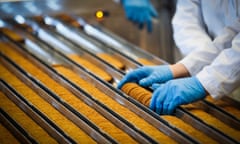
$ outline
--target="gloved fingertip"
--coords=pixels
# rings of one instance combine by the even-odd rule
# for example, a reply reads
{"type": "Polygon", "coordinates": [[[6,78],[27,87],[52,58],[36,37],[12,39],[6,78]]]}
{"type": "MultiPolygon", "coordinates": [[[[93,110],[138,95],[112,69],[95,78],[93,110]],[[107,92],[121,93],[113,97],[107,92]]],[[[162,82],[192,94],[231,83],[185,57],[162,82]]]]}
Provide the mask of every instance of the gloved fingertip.
{"type": "Polygon", "coordinates": [[[155,111],[155,101],[156,99],[152,96],[149,107],[152,111],[155,111]]]}
{"type": "Polygon", "coordinates": [[[134,13],[135,13],[133,9],[131,8],[126,8],[126,16],[129,21],[134,21],[134,15],[135,17],[134,13]]]}
{"type": "Polygon", "coordinates": [[[156,10],[152,5],[151,8],[151,13],[152,17],[158,17],[158,14],[156,10]]]}
{"type": "Polygon", "coordinates": [[[117,87],[117,89],[121,89],[122,88],[122,84],[118,84],[117,87]]]}
{"type": "Polygon", "coordinates": [[[172,106],[169,106],[167,110],[166,114],[170,115],[173,114],[177,107],[176,105],[172,106]]]}
{"type": "Polygon", "coordinates": [[[121,89],[122,87],[126,82],[126,80],[124,79],[120,81],[117,86],[118,89],[121,89]]]}
{"type": "Polygon", "coordinates": [[[127,19],[131,21],[132,18],[130,17],[132,17],[130,12],[126,12],[126,14],[125,14],[127,19]]]}
{"type": "Polygon", "coordinates": [[[152,84],[151,88],[154,90],[158,89],[157,88],[161,86],[161,84],[155,83],[153,84],[152,84]]]}
{"type": "Polygon", "coordinates": [[[159,16],[157,12],[152,15],[154,18],[158,18],[159,16]]]}
{"type": "Polygon", "coordinates": [[[152,31],[152,23],[150,19],[148,22],[147,20],[147,30],[150,34],[152,31]]]}
{"type": "Polygon", "coordinates": [[[160,106],[161,107],[157,107],[155,112],[160,115],[162,114],[162,107],[160,106]]]}
{"type": "Polygon", "coordinates": [[[155,109],[153,103],[150,103],[149,107],[153,112],[155,109]]]}
{"type": "Polygon", "coordinates": [[[152,17],[157,18],[158,16],[158,14],[156,10],[155,10],[153,11],[152,12],[152,17]]]}
{"type": "Polygon", "coordinates": [[[167,115],[167,111],[165,106],[163,106],[161,113],[163,115],[167,115]]]}
{"type": "Polygon", "coordinates": [[[139,86],[140,85],[144,87],[147,87],[148,86],[145,78],[143,80],[142,78],[139,82],[139,86]]]}

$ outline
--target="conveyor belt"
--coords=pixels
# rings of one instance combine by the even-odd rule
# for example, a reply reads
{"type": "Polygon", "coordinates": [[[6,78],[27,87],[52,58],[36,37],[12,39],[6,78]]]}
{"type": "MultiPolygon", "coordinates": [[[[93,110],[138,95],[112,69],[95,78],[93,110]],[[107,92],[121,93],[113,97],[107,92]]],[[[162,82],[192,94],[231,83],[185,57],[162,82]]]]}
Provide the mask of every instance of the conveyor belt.
{"type": "MultiPolygon", "coordinates": [[[[170,133],[168,128],[167,130],[167,127],[158,122],[156,124],[156,120],[154,123],[154,119],[151,118],[147,118],[148,121],[152,124],[156,126],[158,127],[156,128],[158,128],[162,131],[168,132],[167,133],[171,136],[175,138],[175,139],[180,141],[184,141],[184,139],[183,139],[177,135],[170,131],[170,133]]],[[[139,114],[139,111],[136,111],[139,115],[146,118],[146,113],[139,114]]],[[[125,106],[132,108],[130,106],[132,105],[127,105],[125,106]]],[[[119,100],[118,98],[117,101],[119,100]]]]}
{"type": "MultiPolygon", "coordinates": [[[[127,135],[125,134],[120,131],[109,122],[100,116],[95,111],[95,115],[94,112],[94,111],[89,108],[87,109],[79,110],[77,111],[81,111],[79,112],[85,111],[85,114],[87,114],[88,118],[95,121],[96,122],[98,121],[99,123],[97,124],[102,124],[99,126],[103,129],[101,130],[107,130],[107,132],[113,135],[116,139],[124,141],[126,140],[130,142],[132,141],[131,138],[125,136],[127,135]]],[[[35,75],[39,77],[40,79],[45,81],[45,83],[49,83],[50,78],[48,79],[45,78],[46,76],[46,74],[44,78],[43,75],[40,75],[39,70],[38,72],[36,67],[34,70],[34,66],[29,62],[24,60],[23,58],[21,59],[18,58],[18,64],[20,61],[20,64],[26,68],[30,73],[35,75]]],[[[18,56],[11,54],[11,53],[8,49],[8,55],[9,55],[13,56],[10,58],[17,58],[18,56]]],[[[87,108],[87,106],[82,103],[83,104],[78,106],[78,107],[81,106],[87,108]]],[[[59,94],[63,95],[62,93],[59,94]]],[[[81,104],[80,102],[79,104],[81,104]]],[[[69,97],[68,98],[69,100],[69,97]]]]}
{"type": "MultiPolygon", "coordinates": [[[[88,136],[91,143],[109,143],[171,143],[234,143],[239,143],[239,119],[238,114],[240,110],[237,106],[238,102],[230,100],[222,103],[217,103],[207,99],[193,105],[193,107],[186,107],[177,109],[175,116],[159,116],[154,113],[137,101],[115,88],[117,82],[122,78],[123,74],[119,68],[111,65],[111,61],[106,62],[100,59],[96,53],[90,53],[86,51],[78,52],[73,54],[80,54],[81,58],[95,64],[108,72],[114,81],[109,81],[98,76],[95,73],[88,70],[82,64],[72,60],[68,55],[73,53],[65,53],[59,49],[55,48],[53,44],[35,35],[36,29],[32,31],[19,30],[20,34],[24,38],[6,37],[2,37],[2,41],[6,41],[12,44],[7,44],[10,48],[4,50],[0,45],[1,57],[1,63],[5,69],[10,71],[29,87],[27,91],[34,90],[38,97],[37,101],[46,103],[55,110],[51,112],[45,113],[44,109],[33,100],[25,96],[28,92],[23,93],[9,80],[5,78],[5,74],[0,77],[5,79],[0,86],[6,89],[4,93],[9,92],[13,95],[26,99],[26,105],[33,101],[34,107],[34,111],[39,111],[38,116],[47,118],[50,121],[45,121],[45,125],[41,126],[50,136],[56,140],[62,139],[78,143],[79,139],[72,133],[58,122],[54,121],[53,114],[57,112],[59,117],[64,117],[68,121],[69,125],[77,128],[88,136]],[[51,126],[50,131],[47,127],[47,124],[51,126]],[[54,133],[57,129],[60,133],[54,133]],[[30,46],[25,44],[30,42],[30,46]],[[44,111],[44,116],[40,113],[44,111]],[[32,49],[34,47],[37,46],[37,49],[32,49]],[[89,56],[81,55],[83,53],[89,56]],[[24,61],[23,57],[27,58],[24,61]]],[[[50,28],[46,25],[41,28],[49,34],[56,37],[56,39],[66,46],[73,52],[78,45],[76,41],[57,39],[62,36],[54,33],[55,30],[50,28]]],[[[124,56],[124,52],[112,51],[128,60],[134,64],[133,69],[140,66],[135,57],[124,56]]],[[[67,23],[62,23],[72,31],[74,29],[67,23]]],[[[9,24],[9,29],[19,29],[11,27],[15,25],[9,24]]],[[[38,123],[38,118],[33,120],[38,123]]],[[[141,55],[136,57],[141,59],[142,52],[141,55]]],[[[80,28],[79,32],[84,33],[80,28]]],[[[157,60],[153,60],[155,65],[157,60]]],[[[147,56],[142,58],[151,58],[147,56]]],[[[126,46],[131,48],[131,45],[126,46]]]]}
{"type": "Polygon", "coordinates": [[[240,136],[239,138],[240,132],[240,131],[236,129],[231,127],[224,123],[220,120],[207,113],[204,111],[203,111],[194,105],[190,104],[183,107],[185,108],[192,114],[200,119],[205,123],[213,127],[222,132],[226,135],[230,137],[232,138],[230,139],[237,141],[235,142],[240,141],[240,136]]]}
{"type": "MultiPolygon", "coordinates": [[[[176,138],[180,137],[175,134],[175,136],[178,136],[176,138]]],[[[9,51],[8,54],[10,54],[9,51]]],[[[157,132],[156,130],[155,134],[157,132]]],[[[152,132],[154,132],[153,130],[152,132]]],[[[13,58],[14,58],[14,57],[13,56],[13,58]]],[[[134,128],[134,127],[133,126],[133,128],[134,128]]],[[[170,132],[170,134],[171,134],[171,133],[170,132]]],[[[173,134],[173,136],[174,136],[174,135],[173,134]]],[[[182,139],[182,141],[183,141],[183,140],[182,139]]]]}
{"type": "MultiPolygon", "coordinates": [[[[12,59],[13,58],[18,58],[10,53],[12,52],[9,51],[9,49],[6,49],[6,53],[9,55],[12,55],[12,59]]],[[[153,132],[157,134],[157,129],[156,132],[152,131],[153,132]]],[[[30,65],[25,63],[24,65],[27,66],[25,65],[30,65]]],[[[21,59],[21,61],[22,61],[22,60],[21,59]]],[[[133,114],[132,113],[132,115],[133,115],[133,114]]],[[[149,126],[148,125],[148,127],[149,127],[149,126]]],[[[134,127],[133,126],[133,128],[134,128],[134,127]]],[[[159,134],[158,133],[158,135],[159,135],[159,134]]],[[[163,137],[163,136],[162,135],[162,137],[163,137]]]]}
{"type": "MultiPolygon", "coordinates": [[[[134,83],[126,83],[122,88],[123,91],[127,94],[133,97],[144,105],[149,106],[150,100],[152,93],[149,91],[141,87],[134,83]]],[[[203,140],[207,140],[205,142],[209,143],[213,143],[213,141],[205,135],[188,125],[183,122],[179,119],[175,117],[171,116],[160,116],[163,117],[165,119],[167,119],[169,123],[174,125],[177,127],[181,127],[182,130],[190,135],[194,137],[200,141],[204,143],[203,140]]],[[[204,117],[204,115],[207,116],[209,115],[198,109],[200,108],[196,107],[195,106],[196,113],[194,110],[190,109],[189,108],[189,112],[193,114],[199,114],[197,113],[202,112],[204,117]]],[[[232,130],[230,127],[225,126],[226,129],[224,130],[228,130],[230,131],[226,133],[229,134],[233,136],[235,136],[238,134],[237,131],[232,130]]],[[[225,137],[223,140],[227,142],[231,141],[233,142],[235,141],[224,134],[223,133],[220,137],[220,138],[225,137]]],[[[202,121],[198,121],[198,123],[198,125],[202,127],[206,127],[206,124],[201,122],[202,121]]],[[[217,120],[214,118],[210,118],[210,120],[215,120],[215,123],[216,122],[220,123],[220,121],[216,121],[217,120]]],[[[197,121],[191,118],[189,120],[193,121],[197,121]]],[[[190,104],[189,106],[191,106],[190,104]]],[[[185,113],[184,115],[186,115],[185,113]]],[[[224,125],[223,123],[222,125],[224,125]]]]}
{"type": "Polygon", "coordinates": [[[53,108],[50,104],[45,101],[24,84],[17,79],[16,78],[16,77],[9,72],[8,72],[1,67],[4,71],[4,76],[1,77],[2,79],[13,86],[16,90],[20,92],[19,96],[18,94],[17,96],[24,101],[25,104],[29,106],[45,120],[61,134],[63,138],[61,140],[59,139],[58,138],[59,142],[64,141],[62,142],[69,143],[75,143],[86,142],[93,143],[93,140],[80,129],[65,117],[53,108]],[[71,137],[68,136],[70,135],[71,137]]]}
{"type": "MultiPolygon", "coordinates": [[[[19,143],[18,140],[25,143],[32,143],[36,144],[38,142],[32,138],[18,123],[7,114],[4,110],[0,108],[0,112],[1,124],[2,122],[5,126],[5,127],[1,125],[1,141],[4,143],[10,143],[8,142],[15,143],[19,143]],[[7,130],[9,129],[13,134],[13,135],[7,130]],[[13,139],[8,140],[6,139],[11,138],[13,139]],[[15,136],[15,137],[13,136],[14,134],[15,136]]],[[[1,97],[3,101],[7,103],[7,99],[6,101],[4,97],[1,97]]],[[[24,117],[23,120],[25,120],[24,117]]],[[[1,95],[3,95],[2,93],[1,95]]]]}
{"type": "Polygon", "coordinates": [[[239,108],[238,106],[234,107],[234,104],[232,104],[229,102],[227,102],[223,100],[214,101],[211,97],[207,97],[206,99],[206,103],[207,102],[214,105],[219,109],[220,109],[226,113],[230,114],[232,116],[239,121],[240,119],[240,113],[239,108]]]}
{"type": "MultiPolygon", "coordinates": [[[[46,77],[44,74],[39,72],[38,69],[34,69],[32,66],[32,70],[35,71],[40,79],[44,80],[44,82],[50,86],[50,87],[55,86],[53,89],[57,91],[57,94],[56,94],[42,84],[38,80],[33,77],[32,77],[22,69],[11,61],[6,57],[4,58],[6,59],[2,59],[5,65],[7,65],[9,69],[11,69],[13,73],[19,77],[22,81],[28,82],[27,84],[40,94],[43,98],[51,104],[59,111],[78,126],[83,129],[87,133],[92,136],[92,138],[101,143],[109,143],[107,142],[116,143],[114,139],[109,136],[101,131],[95,124],[91,123],[92,122],[87,119],[91,119],[89,117],[85,117],[80,113],[78,112],[82,110],[79,108],[76,110],[67,103],[72,103],[72,105],[76,104],[82,108],[85,105],[81,105],[80,106],[81,102],[75,98],[69,100],[69,97],[71,97],[71,93],[65,91],[65,94],[64,92],[64,88],[63,88],[59,85],[57,83],[53,84],[51,82],[55,83],[54,82],[51,78],[46,77]],[[56,95],[59,94],[60,96],[56,95]],[[63,96],[66,95],[65,97],[63,96]]],[[[93,114],[94,118],[97,119],[101,119],[101,117],[97,116],[97,114],[94,115],[94,111],[88,108],[84,109],[89,113],[93,114]]],[[[103,120],[104,124],[108,122],[103,120]]],[[[121,134],[121,131],[117,133],[121,134]]]]}
{"type": "MultiPolygon", "coordinates": [[[[231,127],[235,129],[240,130],[240,121],[238,117],[240,113],[239,113],[240,111],[235,108],[235,107],[227,105],[223,106],[223,105],[219,107],[218,105],[214,105],[214,104],[208,101],[204,100],[202,101],[196,102],[195,105],[197,105],[199,109],[201,109],[212,115],[217,118],[231,127]]],[[[219,102],[221,101],[220,99],[219,102]]],[[[207,97],[206,99],[208,99],[207,97]]]]}
{"type": "MultiPolygon", "coordinates": [[[[20,114],[15,116],[13,115],[15,121],[18,121],[21,125],[21,126],[25,128],[29,132],[26,134],[31,134],[36,137],[38,141],[47,142],[44,140],[49,140],[49,141],[54,143],[55,140],[50,140],[52,139],[47,137],[50,137],[46,135],[46,132],[44,132],[39,128],[42,127],[53,137],[58,141],[60,142],[60,141],[64,143],[73,142],[72,138],[66,137],[64,136],[64,132],[62,131],[53,123],[45,116],[30,103],[26,101],[26,99],[18,93],[9,85],[5,82],[6,81],[1,80],[1,88],[8,97],[26,113],[31,117],[29,118],[25,118],[25,116],[21,114],[23,112],[18,112],[18,109],[14,109],[14,107],[6,106],[7,107],[2,106],[2,108],[7,108],[4,110],[8,111],[9,107],[10,109],[9,114],[20,114]],[[36,126],[36,124],[32,122],[31,122],[30,118],[32,118],[35,122],[39,124],[39,126],[36,126]],[[20,115],[24,116],[22,117],[18,116],[20,115]]],[[[16,131],[12,132],[15,133],[15,132],[16,131]]]]}
{"type": "MultiPolygon", "coordinates": [[[[0,125],[0,129],[1,133],[0,138],[2,144],[6,144],[11,143],[19,144],[21,142],[18,142],[18,141],[9,130],[5,127],[4,127],[2,123],[0,125]]],[[[1,118],[2,120],[4,119],[2,118],[1,118]]]]}

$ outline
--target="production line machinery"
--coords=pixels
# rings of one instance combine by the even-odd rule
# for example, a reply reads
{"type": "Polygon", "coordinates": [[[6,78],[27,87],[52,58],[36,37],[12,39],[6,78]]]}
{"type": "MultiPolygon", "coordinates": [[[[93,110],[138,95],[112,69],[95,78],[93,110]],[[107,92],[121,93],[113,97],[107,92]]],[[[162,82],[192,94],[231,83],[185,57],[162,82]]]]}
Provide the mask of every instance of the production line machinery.
{"type": "Polygon", "coordinates": [[[147,106],[145,102],[150,100],[143,97],[146,95],[151,95],[151,90],[136,86],[135,93],[117,89],[116,86],[120,79],[128,72],[143,65],[153,65],[166,64],[166,62],[146,52],[124,40],[101,26],[89,24],[80,17],[62,14],[54,16],[47,16],[27,17],[17,16],[13,19],[4,19],[0,22],[3,24],[0,30],[0,86],[1,106],[0,112],[1,122],[0,129],[1,133],[0,138],[0,143],[240,143],[240,103],[228,97],[218,101],[214,101],[209,97],[196,103],[178,107],[174,115],[168,116],[160,116],[150,110],[147,106]]]}

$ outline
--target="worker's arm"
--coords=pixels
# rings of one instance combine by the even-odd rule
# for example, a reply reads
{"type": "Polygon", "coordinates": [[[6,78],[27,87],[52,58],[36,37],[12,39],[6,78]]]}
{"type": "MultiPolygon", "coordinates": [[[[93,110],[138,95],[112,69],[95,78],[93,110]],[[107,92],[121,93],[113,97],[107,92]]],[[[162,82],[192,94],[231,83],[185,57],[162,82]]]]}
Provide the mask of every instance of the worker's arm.
{"type": "Polygon", "coordinates": [[[223,50],[219,55],[211,64],[211,65],[205,67],[202,71],[197,74],[197,77],[202,84],[205,88],[210,94],[213,98],[219,98],[225,95],[227,95],[231,93],[235,88],[239,87],[240,83],[240,32],[238,32],[238,33],[234,38],[231,44],[232,45],[225,45],[230,47],[223,50]]]}
{"type": "Polygon", "coordinates": [[[178,0],[175,14],[172,21],[174,35],[174,39],[177,46],[180,50],[184,57],[185,56],[187,55],[194,50],[198,49],[205,46],[206,44],[211,42],[212,41],[205,29],[201,9],[201,5],[200,0],[178,0]]]}
{"type": "MultiPolygon", "coordinates": [[[[225,28],[222,35],[215,40],[214,39],[215,49],[209,51],[213,53],[205,53],[204,50],[198,53],[192,54],[187,59],[187,63],[195,64],[196,69],[200,63],[206,58],[204,54],[214,59],[211,64],[207,66],[195,76],[189,78],[185,78],[170,80],[165,83],[161,84],[156,83],[152,85],[154,92],[150,104],[151,109],[159,114],[171,114],[179,105],[191,103],[204,98],[208,94],[215,98],[219,98],[224,95],[228,94],[240,85],[240,24],[238,24],[238,29],[225,28]],[[213,57],[217,52],[214,51],[218,49],[220,52],[216,58],[213,57]]],[[[186,68],[184,65],[178,65],[181,67],[186,68]]]]}
{"type": "Polygon", "coordinates": [[[214,40],[213,42],[207,44],[203,47],[193,52],[187,56],[179,62],[184,65],[191,75],[196,75],[199,80],[203,85],[208,92],[215,98],[220,97],[224,95],[229,94],[235,86],[236,81],[239,81],[240,55],[240,34],[239,36],[240,30],[240,19],[236,19],[232,24],[224,28],[214,40]]]}

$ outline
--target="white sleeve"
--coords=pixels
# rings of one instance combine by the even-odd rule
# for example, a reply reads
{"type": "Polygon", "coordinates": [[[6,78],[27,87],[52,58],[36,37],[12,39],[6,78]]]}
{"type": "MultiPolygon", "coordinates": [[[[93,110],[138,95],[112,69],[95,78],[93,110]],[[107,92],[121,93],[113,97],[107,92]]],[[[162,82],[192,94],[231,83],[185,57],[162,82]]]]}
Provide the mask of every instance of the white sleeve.
{"type": "Polygon", "coordinates": [[[187,55],[194,50],[205,46],[207,42],[208,44],[212,41],[210,37],[209,37],[205,29],[205,26],[203,20],[200,0],[178,0],[177,5],[176,12],[174,16],[172,21],[173,29],[173,34],[175,42],[177,46],[180,50],[183,56],[187,55]]]}
{"type": "Polygon", "coordinates": [[[224,49],[232,47],[232,44],[233,40],[235,37],[240,31],[240,19],[236,19],[236,21],[229,26],[225,27],[214,40],[213,42],[208,42],[204,44],[202,48],[197,49],[187,56],[180,61],[178,62],[181,63],[187,68],[187,69],[191,75],[195,75],[203,69],[203,67],[204,67],[212,63],[212,62],[224,49]]]}
{"type": "Polygon", "coordinates": [[[231,43],[231,47],[229,48],[224,49],[214,60],[211,64],[211,65],[204,67],[204,69],[197,74],[197,77],[206,90],[207,90],[212,97],[216,99],[229,94],[236,88],[239,87],[240,83],[240,32],[238,32],[238,33],[234,38],[231,43]]]}
{"type": "Polygon", "coordinates": [[[201,13],[201,6],[199,0],[178,0],[177,11],[175,15],[173,20],[174,36],[175,41],[180,50],[185,54],[192,52],[179,62],[183,64],[188,70],[191,75],[196,75],[205,88],[214,98],[218,98],[222,96],[230,93],[235,87],[239,86],[240,82],[240,33],[240,19],[238,18],[235,22],[224,28],[222,30],[214,40],[211,39],[206,32],[204,26],[201,13]]]}

